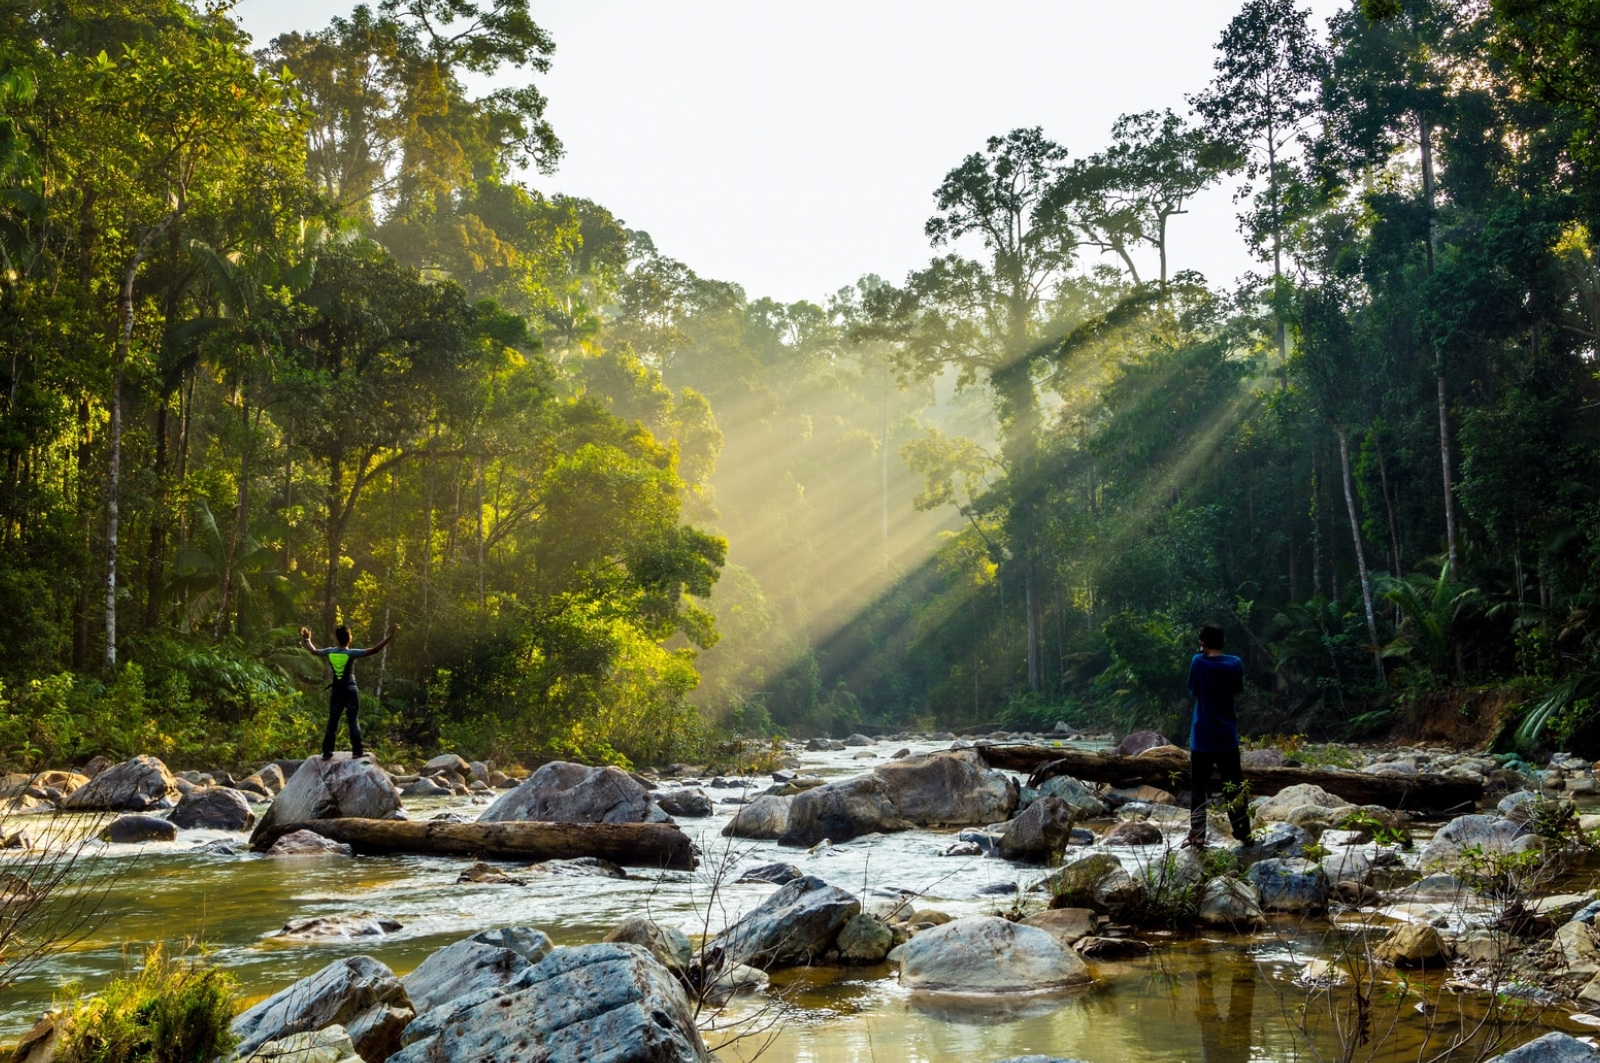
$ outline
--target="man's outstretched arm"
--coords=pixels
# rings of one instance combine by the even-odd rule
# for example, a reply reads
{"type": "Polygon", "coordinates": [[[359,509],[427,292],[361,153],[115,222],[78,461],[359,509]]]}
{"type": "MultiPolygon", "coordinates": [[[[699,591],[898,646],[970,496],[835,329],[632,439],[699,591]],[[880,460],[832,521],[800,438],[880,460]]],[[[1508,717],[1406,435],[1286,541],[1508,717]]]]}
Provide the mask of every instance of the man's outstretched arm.
{"type": "Polygon", "coordinates": [[[311,637],[311,632],[309,628],[302,626],[299,630],[302,646],[307,650],[313,653],[317,653],[318,649],[313,643],[311,637]]]}
{"type": "Polygon", "coordinates": [[[389,627],[388,632],[384,638],[367,649],[367,654],[374,654],[379,652],[384,649],[400,630],[401,625],[398,623],[391,623],[389,627]]]}

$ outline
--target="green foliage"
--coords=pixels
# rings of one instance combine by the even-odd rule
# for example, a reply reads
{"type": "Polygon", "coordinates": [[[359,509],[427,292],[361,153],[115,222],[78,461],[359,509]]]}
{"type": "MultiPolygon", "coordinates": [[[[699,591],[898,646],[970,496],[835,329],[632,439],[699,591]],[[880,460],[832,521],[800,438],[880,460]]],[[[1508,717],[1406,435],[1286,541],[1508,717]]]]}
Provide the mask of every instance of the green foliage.
{"type": "Polygon", "coordinates": [[[237,1042],[230,1029],[237,1008],[233,979],[225,972],[199,960],[170,957],[160,945],[148,949],[138,972],[112,979],[100,994],[71,1000],[66,1011],[56,1057],[66,1063],[208,1063],[227,1054],[237,1042]]]}

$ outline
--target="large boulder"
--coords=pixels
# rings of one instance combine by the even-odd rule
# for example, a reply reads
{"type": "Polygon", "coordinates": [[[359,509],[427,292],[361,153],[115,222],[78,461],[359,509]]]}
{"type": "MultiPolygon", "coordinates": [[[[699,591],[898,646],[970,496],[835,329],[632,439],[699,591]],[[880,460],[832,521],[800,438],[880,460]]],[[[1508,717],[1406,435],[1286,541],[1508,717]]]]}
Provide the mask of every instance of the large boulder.
{"type": "Polygon", "coordinates": [[[1106,853],[1094,853],[1079,858],[1065,865],[1042,882],[1040,886],[1052,895],[1051,908],[1087,908],[1101,914],[1117,914],[1142,900],[1143,889],[1114,856],[1106,853]]]}
{"type": "Polygon", "coordinates": [[[685,972],[693,961],[693,946],[686,934],[676,929],[663,926],[646,916],[637,914],[626,917],[603,938],[603,942],[632,944],[644,948],[662,965],[675,972],[685,972]]]}
{"type": "Polygon", "coordinates": [[[1446,946],[1437,929],[1430,925],[1419,923],[1404,923],[1396,926],[1375,946],[1373,955],[1380,961],[1398,967],[1417,967],[1429,965],[1442,965],[1446,957],[1446,946]]]}
{"type": "Polygon", "coordinates": [[[1078,814],[1073,807],[1060,798],[1046,796],[1034,801],[1027,809],[1007,824],[996,846],[996,854],[1004,859],[1037,863],[1046,863],[1065,849],[1078,814]]]}
{"type": "Polygon", "coordinates": [[[308,830],[297,830],[281,836],[267,849],[265,855],[269,857],[288,857],[334,855],[339,856],[353,856],[353,847],[347,843],[337,842],[308,830]]]}
{"type": "Polygon", "coordinates": [[[760,840],[776,840],[786,833],[793,796],[762,795],[739,807],[731,821],[721,831],[723,836],[736,837],[760,840]]]}
{"type": "Polygon", "coordinates": [[[1093,980],[1086,966],[1074,951],[1049,932],[994,916],[976,916],[955,920],[922,932],[890,954],[900,964],[900,983],[908,988],[932,991],[972,993],[1011,993],[1080,985],[1093,980]]]}
{"type": "Polygon", "coordinates": [[[247,801],[237,790],[223,787],[205,787],[193,791],[183,796],[167,818],[179,829],[210,829],[230,831],[242,831],[254,824],[256,818],[247,801]]]}
{"type": "Polygon", "coordinates": [[[1266,910],[1303,913],[1326,911],[1329,897],[1329,880],[1322,867],[1308,860],[1291,858],[1260,861],[1247,869],[1244,878],[1256,888],[1262,908],[1266,910]]]}
{"type": "Polygon", "coordinates": [[[388,1063],[651,1063],[711,1063],[712,1058],[699,1036],[687,995],[672,975],[640,947],[624,944],[598,944],[558,949],[498,993],[470,995],[425,1016],[404,1033],[407,1043],[388,1063]]]}
{"type": "Polygon", "coordinates": [[[626,772],[612,766],[592,767],[557,760],[542,766],[515,788],[504,793],[479,816],[479,822],[532,821],[571,823],[639,823],[651,818],[652,806],[649,792],[626,772]]]}
{"type": "Polygon", "coordinates": [[[873,775],[881,781],[885,792],[898,815],[919,826],[957,826],[980,825],[1001,821],[1010,817],[1018,806],[1019,788],[1014,780],[1000,772],[989,770],[975,754],[967,750],[908,757],[874,768],[873,775]]]}
{"type": "Polygon", "coordinates": [[[1352,803],[1313,784],[1305,783],[1290,786],[1267,798],[1254,808],[1255,823],[1264,824],[1280,822],[1291,822],[1298,811],[1302,816],[1307,809],[1315,809],[1317,815],[1328,816],[1340,810],[1353,807],[1352,803]]]}
{"type": "Polygon", "coordinates": [[[250,1063],[356,1063],[360,1058],[348,1032],[342,1025],[334,1025],[318,1031],[295,1034],[281,1040],[269,1041],[250,1053],[250,1063]]]}
{"type": "Polygon", "coordinates": [[[712,815],[714,810],[710,798],[699,788],[681,788],[674,790],[659,791],[654,796],[661,810],[671,816],[683,818],[700,818],[712,815]]]}
{"type": "Polygon", "coordinates": [[[64,798],[61,803],[62,809],[74,811],[129,811],[136,812],[172,808],[181,796],[177,781],[161,760],[152,756],[142,755],[106,768],[64,798]]]}
{"type": "Polygon", "coordinates": [[[289,986],[239,1015],[231,1026],[239,1041],[237,1053],[247,1059],[261,1045],[297,1034],[322,1030],[335,1025],[344,1025],[363,1060],[378,1063],[399,1047],[399,1035],[414,1014],[404,987],[387,966],[369,956],[355,956],[333,961],[320,971],[289,986]]]}
{"type": "Polygon", "coordinates": [[[713,938],[705,950],[709,955],[720,949],[727,965],[744,964],[766,970],[797,966],[819,959],[830,948],[844,924],[861,911],[859,902],[849,893],[810,875],[781,886],[766,900],[713,938]]]}
{"type": "Polygon", "coordinates": [[[1566,1033],[1550,1032],[1506,1053],[1492,1058],[1486,1063],[1600,1063],[1600,1051],[1581,1040],[1566,1033]]]}
{"type": "Polygon", "coordinates": [[[883,782],[876,774],[872,774],[808,789],[792,798],[782,842],[789,845],[811,846],[825,839],[840,842],[871,833],[900,831],[914,828],[915,824],[898,813],[883,782]]]}
{"type": "Polygon", "coordinates": [[[288,780],[265,814],[259,819],[250,841],[254,846],[276,827],[319,820],[341,818],[388,819],[402,808],[401,796],[386,773],[371,761],[337,754],[332,760],[310,757],[288,780]]]}
{"type": "Polygon", "coordinates": [[[423,1013],[474,991],[502,988],[534,965],[529,959],[512,949],[468,938],[435,951],[401,981],[416,1011],[423,1013]]]}
{"type": "Polygon", "coordinates": [[[1111,808],[1087,784],[1069,776],[1058,776],[1042,782],[1038,789],[1039,795],[1059,798],[1074,808],[1080,819],[1092,819],[1101,818],[1109,814],[1111,808]]]}
{"type": "Polygon", "coordinates": [[[1425,871],[1454,868],[1469,863],[1521,851],[1521,839],[1532,834],[1526,824],[1494,816],[1473,814],[1458,817],[1440,829],[1419,853],[1418,866],[1425,871]]]}
{"type": "Polygon", "coordinates": [[[866,913],[859,913],[848,920],[838,933],[837,942],[840,959],[846,964],[869,965],[882,962],[894,944],[894,934],[886,922],[876,916],[866,913]]]}
{"type": "Polygon", "coordinates": [[[1206,883],[1202,891],[1197,917],[1202,924],[1237,929],[1253,928],[1263,920],[1259,897],[1254,887],[1245,881],[1217,876],[1206,883]]]}
{"type": "Polygon", "coordinates": [[[119,816],[100,831],[100,838],[113,843],[138,843],[152,841],[169,841],[176,838],[178,828],[166,819],[148,815],[131,814],[119,816]]]}
{"type": "Polygon", "coordinates": [[[1116,752],[1122,756],[1136,756],[1150,749],[1165,746],[1171,744],[1167,738],[1154,731],[1140,730],[1132,733],[1123,738],[1118,744],[1116,752]]]}

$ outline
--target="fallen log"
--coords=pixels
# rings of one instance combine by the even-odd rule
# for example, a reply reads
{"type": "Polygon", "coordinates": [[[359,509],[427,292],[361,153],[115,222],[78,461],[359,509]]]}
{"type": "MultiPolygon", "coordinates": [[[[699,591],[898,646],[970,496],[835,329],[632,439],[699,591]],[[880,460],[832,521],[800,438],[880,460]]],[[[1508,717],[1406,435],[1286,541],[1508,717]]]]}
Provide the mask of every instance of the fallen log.
{"type": "Polygon", "coordinates": [[[531,861],[597,857],[628,867],[692,871],[696,865],[693,847],[687,835],[675,825],[656,823],[599,824],[595,823],[516,822],[471,823],[340,818],[276,825],[254,842],[254,848],[263,852],[285,834],[304,829],[331,840],[349,844],[360,855],[438,855],[483,858],[517,858],[531,861]]]}
{"type": "MultiPolygon", "coordinates": [[[[1309,782],[1358,805],[1370,804],[1419,813],[1467,812],[1484,796],[1483,782],[1427,773],[1409,776],[1372,774],[1354,771],[1297,767],[1245,767],[1244,774],[1252,796],[1271,796],[1290,786],[1309,782]]],[[[1064,776],[1121,787],[1148,785],[1174,792],[1188,788],[1189,763],[1186,755],[1130,756],[1034,745],[979,743],[975,748],[992,768],[1032,773],[1028,784],[1035,787],[1049,778],[1064,776]]]]}

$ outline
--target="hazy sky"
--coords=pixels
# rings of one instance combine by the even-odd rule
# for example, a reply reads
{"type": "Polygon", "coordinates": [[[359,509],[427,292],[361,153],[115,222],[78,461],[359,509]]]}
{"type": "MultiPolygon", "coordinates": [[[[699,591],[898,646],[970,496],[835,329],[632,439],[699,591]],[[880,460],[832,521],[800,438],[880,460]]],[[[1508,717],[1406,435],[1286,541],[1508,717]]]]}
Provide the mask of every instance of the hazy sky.
{"type": "MultiPolygon", "coordinates": [[[[1241,0],[962,0],[741,0],[534,0],[533,14],[557,41],[553,70],[538,79],[566,153],[556,174],[527,178],[538,189],[596,199],[704,276],[738,282],[753,296],[818,300],[869,271],[897,281],[931,255],[922,230],[941,176],[995,134],[1035,124],[1077,156],[1099,150],[1118,114],[1165,107],[1184,109],[1184,96],[1203,87],[1212,75],[1213,46],[1241,0]]],[[[1173,269],[1196,268],[1219,283],[1253,267],[1236,229],[1231,186],[1206,193],[1172,227],[1173,269]]],[[[260,44],[284,30],[317,28],[355,6],[343,0],[241,0],[236,14],[260,44]]],[[[1310,0],[1319,29],[1340,0],[1310,0]]]]}

